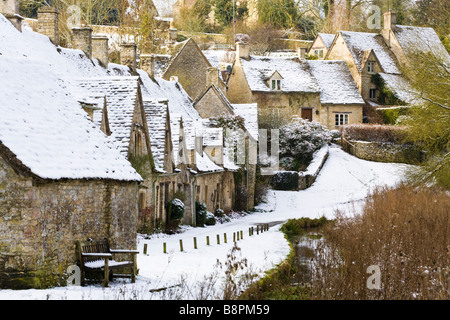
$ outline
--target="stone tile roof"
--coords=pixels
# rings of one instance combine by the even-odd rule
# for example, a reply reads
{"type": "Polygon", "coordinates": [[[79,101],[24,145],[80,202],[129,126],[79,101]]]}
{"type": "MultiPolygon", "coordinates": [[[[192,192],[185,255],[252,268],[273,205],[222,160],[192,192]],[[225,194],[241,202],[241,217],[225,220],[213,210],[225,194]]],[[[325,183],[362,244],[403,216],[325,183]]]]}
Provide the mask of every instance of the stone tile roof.
{"type": "Polygon", "coordinates": [[[310,65],[312,73],[317,80],[320,87],[320,100],[322,104],[364,104],[364,102],[345,61],[321,60],[309,60],[308,63],[310,65]]]}
{"type": "Polygon", "coordinates": [[[164,171],[165,165],[165,161],[170,161],[167,159],[166,148],[166,140],[167,136],[166,131],[166,125],[169,115],[168,110],[168,106],[164,103],[153,101],[144,101],[143,103],[147,121],[149,131],[151,148],[154,161],[156,167],[158,171],[164,171]]]}
{"type": "Polygon", "coordinates": [[[376,33],[357,32],[345,31],[340,31],[340,32],[352,55],[359,70],[361,71],[363,67],[363,63],[362,62],[367,50],[373,50],[381,65],[381,66],[385,73],[400,74],[400,72],[397,66],[396,59],[393,53],[387,47],[382,36],[376,33]]]}
{"type": "Polygon", "coordinates": [[[112,134],[110,135],[117,142],[119,149],[123,154],[128,155],[131,132],[135,107],[137,102],[139,86],[138,77],[102,77],[100,78],[89,78],[77,80],[78,95],[83,95],[90,100],[97,100],[99,105],[103,106],[104,99],[106,96],[109,123],[112,134]]]}
{"type": "Polygon", "coordinates": [[[252,91],[268,92],[272,91],[267,82],[272,74],[277,71],[283,77],[282,92],[295,92],[318,93],[320,89],[315,78],[312,75],[309,69],[309,65],[305,61],[301,61],[297,58],[269,57],[255,56],[251,56],[250,60],[240,59],[247,81],[252,91]]]}
{"type": "Polygon", "coordinates": [[[433,28],[425,27],[418,27],[410,26],[396,25],[393,30],[396,38],[407,56],[412,54],[417,51],[424,52],[431,52],[436,55],[445,59],[450,62],[450,56],[437,35],[433,28]]]}

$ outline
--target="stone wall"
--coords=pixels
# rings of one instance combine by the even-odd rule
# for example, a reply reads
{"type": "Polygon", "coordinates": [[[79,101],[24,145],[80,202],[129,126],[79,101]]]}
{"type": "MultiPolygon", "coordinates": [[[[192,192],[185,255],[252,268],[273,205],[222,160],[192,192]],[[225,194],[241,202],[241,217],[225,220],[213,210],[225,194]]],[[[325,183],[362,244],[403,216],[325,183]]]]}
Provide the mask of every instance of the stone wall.
{"type": "Polygon", "coordinates": [[[137,211],[137,183],[99,180],[71,180],[54,182],[37,180],[19,175],[0,156],[0,288],[22,289],[27,288],[44,288],[65,284],[66,271],[69,266],[77,263],[75,241],[80,240],[109,238],[113,248],[136,249],[137,211]]]}
{"type": "Polygon", "coordinates": [[[380,143],[361,141],[349,141],[343,138],[340,143],[345,151],[361,159],[370,161],[392,163],[399,163],[416,164],[422,161],[424,156],[421,150],[415,146],[394,144],[390,143],[380,143]]]}

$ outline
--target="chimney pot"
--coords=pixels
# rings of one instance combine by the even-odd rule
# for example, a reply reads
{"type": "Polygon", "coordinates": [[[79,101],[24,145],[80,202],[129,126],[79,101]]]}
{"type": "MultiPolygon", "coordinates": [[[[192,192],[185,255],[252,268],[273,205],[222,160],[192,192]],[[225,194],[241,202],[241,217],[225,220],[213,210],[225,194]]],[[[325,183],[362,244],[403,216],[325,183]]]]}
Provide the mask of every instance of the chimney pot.
{"type": "Polygon", "coordinates": [[[248,43],[242,42],[237,42],[236,45],[236,53],[237,57],[248,60],[250,59],[250,48],[248,43]]]}
{"type": "Polygon", "coordinates": [[[120,45],[120,50],[121,64],[128,66],[131,70],[133,74],[136,74],[137,70],[137,45],[134,43],[124,43],[120,45]]]}
{"type": "Polygon", "coordinates": [[[151,78],[154,79],[155,75],[155,58],[154,54],[141,54],[140,57],[140,69],[148,73],[151,78]]]}
{"type": "Polygon", "coordinates": [[[108,68],[109,60],[109,40],[107,36],[103,35],[97,35],[92,37],[92,54],[93,58],[98,59],[102,66],[106,68],[108,68]]]}
{"type": "Polygon", "coordinates": [[[77,27],[72,29],[72,44],[74,49],[79,49],[83,51],[90,60],[92,57],[92,32],[93,32],[92,28],[88,27],[77,27]]]}
{"type": "Polygon", "coordinates": [[[39,8],[37,12],[38,22],[38,32],[44,35],[48,36],[52,43],[57,46],[59,45],[59,25],[58,27],[59,19],[59,12],[56,8],[44,6],[39,8]]]}

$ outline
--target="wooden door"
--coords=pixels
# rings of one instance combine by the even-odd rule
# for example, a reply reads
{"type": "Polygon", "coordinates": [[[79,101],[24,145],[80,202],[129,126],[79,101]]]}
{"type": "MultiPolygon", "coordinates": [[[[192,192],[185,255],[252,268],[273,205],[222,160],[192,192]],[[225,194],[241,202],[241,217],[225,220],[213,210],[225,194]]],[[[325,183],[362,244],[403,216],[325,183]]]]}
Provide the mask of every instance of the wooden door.
{"type": "Polygon", "coordinates": [[[308,109],[304,108],[302,110],[302,114],[301,116],[303,119],[308,120],[312,122],[313,120],[313,110],[309,108],[308,109]]]}

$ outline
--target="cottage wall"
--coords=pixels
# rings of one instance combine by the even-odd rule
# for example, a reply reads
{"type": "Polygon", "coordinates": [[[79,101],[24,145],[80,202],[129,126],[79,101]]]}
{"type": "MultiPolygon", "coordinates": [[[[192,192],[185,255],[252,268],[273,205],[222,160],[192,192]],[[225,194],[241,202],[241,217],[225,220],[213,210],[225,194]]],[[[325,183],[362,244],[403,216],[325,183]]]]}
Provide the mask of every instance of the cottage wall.
{"type": "Polygon", "coordinates": [[[17,289],[24,288],[44,288],[57,285],[65,285],[66,271],[69,266],[76,264],[75,240],[110,238],[112,247],[136,249],[137,207],[137,183],[99,180],[72,180],[40,183],[32,179],[18,175],[0,156],[0,287],[17,289]]]}
{"type": "Polygon", "coordinates": [[[335,123],[335,114],[349,114],[349,124],[355,124],[363,122],[363,110],[362,105],[323,105],[321,109],[320,108],[319,119],[320,123],[324,125],[331,130],[339,128],[335,123]]]}
{"type": "Polygon", "coordinates": [[[164,80],[169,80],[173,76],[178,77],[178,80],[190,97],[195,100],[204,91],[207,86],[206,79],[206,75],[208,70],[211,66],[193,40],[189,40],[181,50],[182,50],[171,63],[163,75],[164,80]]]}

